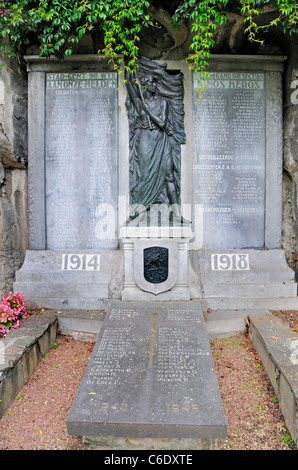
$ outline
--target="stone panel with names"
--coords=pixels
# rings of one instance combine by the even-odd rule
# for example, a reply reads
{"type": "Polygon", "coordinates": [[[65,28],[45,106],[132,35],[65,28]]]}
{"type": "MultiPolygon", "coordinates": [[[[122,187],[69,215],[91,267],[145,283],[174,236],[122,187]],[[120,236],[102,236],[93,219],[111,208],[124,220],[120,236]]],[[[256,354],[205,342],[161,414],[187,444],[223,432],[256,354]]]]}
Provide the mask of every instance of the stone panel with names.
{"type": "Polygon", "coordinates": [[[164,303],[113,302],[107,310],[105,320],[85,374],[68,419],[68,433],[80,435],[124,435],[150,437],[224,437],[226,430],[226,424],[207,334],[200,305],[186,305],[182,303],[164,303]]]}
{"type": "Polygon", "coordinates": [[[118,241],[116,232],[117,190],[117,113],[117,74],[110,72],[94,72],[72,73],[47,73],[46,78],[46,198],[46,227],[47,249],[110,249],[117,248],[118,241]]]}
{"type": "MultiPolygon", "coordinates": [[[[204,248],[260,248],[264,246],[265,168],[265,79],[263,73],[240,73],[212,72],[206,82],[207,88],[203,90],[203,97],[200,103],[194,98],[193,109],[195,154],[193,170],[194,178],[194,203],[203,205],[204,221],[204,248]]],[[[194,91],[198,87],[196,75],[194,81],[194,91]]]]}

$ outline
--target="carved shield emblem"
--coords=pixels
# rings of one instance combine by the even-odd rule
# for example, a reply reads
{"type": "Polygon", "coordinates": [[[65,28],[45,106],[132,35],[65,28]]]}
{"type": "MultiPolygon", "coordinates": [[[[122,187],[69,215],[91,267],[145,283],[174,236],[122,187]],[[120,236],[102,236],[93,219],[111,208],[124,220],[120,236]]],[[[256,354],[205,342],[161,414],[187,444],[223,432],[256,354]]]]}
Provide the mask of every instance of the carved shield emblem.
{"type": "Polygon", "coordinates": [[[134,243],[134,279],[137,286],[144,291],[157,295],[172,289],[176,282],[178,275],[178,259],[177,255],[178,247],[176,240],[164,240],[153,243],[151,239],[147,240],[136,240],[134,243]]]}
{"type": "Polygon", "coordinates": [[[154,284],[159,284],[166,281],[168,277],[169,261],[169,252],[168,248],[157,246],[152,246],[154,247],[145,248],[143,252],[144,260],[144,277],[147,282],[154,284]]]}

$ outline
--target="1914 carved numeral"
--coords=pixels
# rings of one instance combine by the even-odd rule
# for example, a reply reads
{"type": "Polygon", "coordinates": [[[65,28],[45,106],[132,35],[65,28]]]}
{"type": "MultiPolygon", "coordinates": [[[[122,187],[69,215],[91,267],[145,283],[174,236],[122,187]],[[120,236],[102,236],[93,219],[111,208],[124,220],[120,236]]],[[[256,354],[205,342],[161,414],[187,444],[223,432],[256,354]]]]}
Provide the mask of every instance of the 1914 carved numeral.
{"type": "Polygon", "coordinates": [[[100,268],[100,254],[62,254],[62,263],[61,270],[80,271],[98,271],[100,268]]]}

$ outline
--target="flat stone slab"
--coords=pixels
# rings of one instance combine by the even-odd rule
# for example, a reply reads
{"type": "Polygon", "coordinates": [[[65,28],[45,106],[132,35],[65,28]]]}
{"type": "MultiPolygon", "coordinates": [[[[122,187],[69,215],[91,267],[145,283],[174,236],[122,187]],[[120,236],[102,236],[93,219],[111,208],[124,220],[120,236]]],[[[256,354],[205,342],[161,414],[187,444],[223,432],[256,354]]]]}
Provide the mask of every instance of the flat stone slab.
{"type": "Polygon", "coordinates": [[[183,438],[222,438],[226,436],[226,421],[224,413],[208,337],[200,304],[196,302],[132,302],[110,301],[106,309],[106,317],[67,421],[68,433],[73,435],[92,436],[113,436],[183,438]]]}

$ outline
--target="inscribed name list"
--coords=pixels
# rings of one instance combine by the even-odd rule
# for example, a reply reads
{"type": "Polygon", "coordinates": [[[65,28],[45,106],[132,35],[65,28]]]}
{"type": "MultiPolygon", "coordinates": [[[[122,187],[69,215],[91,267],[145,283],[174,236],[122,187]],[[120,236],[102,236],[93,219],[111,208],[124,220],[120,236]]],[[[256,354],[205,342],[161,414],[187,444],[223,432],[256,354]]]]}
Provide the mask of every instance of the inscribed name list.
{"type": "Polygon", "coordinates": [[[48,73],[46,77],[46,216],[47,248],[54,249],[110,249],[117,248],[116,218],[117,212],[117,132],[117,77],[116,73],[87,72],[85,73],[48,73]]]}
{"type": "Polygon", "coordinates": [[[144,436],[151,437],[201,436],[202,433],[224,432],[225,423],[216,376],[207,334],[204,326],[203,315],[199,307],[191,308],[187,305],[180,304],[154,305],[150,302],[141,304],[136,303],[112,305],[107,309],[105,320],[68,419],[68,426],[71,434],[83,433],[83,435],[121,435],[144,436]]]}
{"type": "Polygon", "coordinates": [[[206,80],[207,87],[203,91],[203,97],[200,103],[197,102],[195,91],[198,87],[197,75],[194,79],[194,102],[193,106],[195,154],[193,170],[194,174],[194,203],[203,205],[204,246],[210,248],[259,248],[264,246],[265,155],[265,82],[263,73],[233,73],[217,72],[210,74],[210,78],[206,80]]]}

